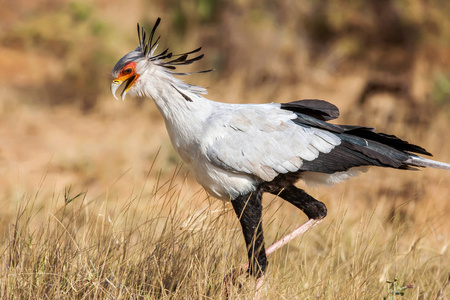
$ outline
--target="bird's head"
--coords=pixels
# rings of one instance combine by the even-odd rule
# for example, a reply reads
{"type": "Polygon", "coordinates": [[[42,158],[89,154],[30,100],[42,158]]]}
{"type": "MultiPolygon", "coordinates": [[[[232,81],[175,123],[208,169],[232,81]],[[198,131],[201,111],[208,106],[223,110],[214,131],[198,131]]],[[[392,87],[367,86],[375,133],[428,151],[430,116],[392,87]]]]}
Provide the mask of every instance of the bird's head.
{"type": "MultiPolygon", "coordinates": [[[[119,60],[114,67],[111,73],[112,82],[111,85],[111,92],[117,100],[116,92],[119,87],[125,85],[121,95],[123,101],[127,93],[134,95],[144,95],[143,89],[144,85],[143,80],[144,75],[151,76],[150,74],[155,74],[159,71],[164,71],[164,74],[183,75],[187,75],[191,73],[180,73],[174,71],[177,66],[190,64],[202,58],[204,54],[191,58],[188,57],[189,55],[200,51],[201,47],[189,52],[178,54],[174,54],[167,49],[155,55],[155,52],[158,46],[159,36],[154,42],[153,40],[156,29],[162,19],[158,18],[149,36],[147,34],[143,28],[137,25],[139,45],[136,49],[128,53],[119,60]],[[172,60],[166,60],[172,58],[172,60]]],[[[209,70],[192,73],[198,73],[208,72],[212,70],[209,70]]]]}

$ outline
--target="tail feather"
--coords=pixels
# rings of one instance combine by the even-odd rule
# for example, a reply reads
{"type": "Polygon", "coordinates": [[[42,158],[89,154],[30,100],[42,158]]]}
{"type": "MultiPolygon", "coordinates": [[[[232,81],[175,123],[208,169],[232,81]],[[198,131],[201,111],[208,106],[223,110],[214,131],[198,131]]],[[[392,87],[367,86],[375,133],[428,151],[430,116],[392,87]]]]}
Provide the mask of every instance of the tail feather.
{"type": "Polygon", "coordinates": [[[415,155],[411,155],[408,160],[407,159],[404,163],[414,166],[423,167],[429,167],[447,170],[450,170],[450,164],[442,162],[432,160],[420,157],[415,155]]]}

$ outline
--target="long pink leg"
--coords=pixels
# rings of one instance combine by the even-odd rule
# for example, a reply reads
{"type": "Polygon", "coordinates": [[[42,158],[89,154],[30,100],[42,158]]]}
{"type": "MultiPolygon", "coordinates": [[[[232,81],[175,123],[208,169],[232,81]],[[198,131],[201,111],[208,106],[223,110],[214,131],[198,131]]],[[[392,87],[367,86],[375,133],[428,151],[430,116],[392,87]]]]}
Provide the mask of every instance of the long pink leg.
{"type": "Polygon", "coordinates": [[[286,235],[266,249],[266,256],[270,256],[269,255],[288,243],[298,236],[304,233],[311,228],[322,222],[323,219],[315,220],[317,219],[310,219],[290,233],[286,235]]]}
{"type": "MultiPolygon", "coordinates": [[[[286,235],[266,249],[266,256],[268,256],[283,246],[287,244],[295,238],[300,235],[306,232],[306,231],[320,223],[324,219],[310,219],[290,233],[286,235]]],[[[246,263],[237,269],[226,275],[223,281],[222,294],[223,299],[228,299],[228,285],[234,282],[237,277],[242,274],[248,269],[249,263],[246,263]]],[[[259,300],[260,295],[262,286],[264,281],[264,276],[262,276],[256,280],[254,300],[259,300]]]]}

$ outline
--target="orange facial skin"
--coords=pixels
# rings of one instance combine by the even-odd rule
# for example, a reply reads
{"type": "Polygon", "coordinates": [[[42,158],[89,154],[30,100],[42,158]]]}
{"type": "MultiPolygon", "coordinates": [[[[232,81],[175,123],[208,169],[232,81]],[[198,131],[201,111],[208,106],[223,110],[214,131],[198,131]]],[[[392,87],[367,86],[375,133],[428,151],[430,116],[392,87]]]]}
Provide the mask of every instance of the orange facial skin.
{"type": "Polygon", "coordinates": [[[118,84],[120,84],[126,81],[126,86],[124,90],[126,93],[136,81],[138,79],[139,75],[135,73],[136,62],[130,62],[122,68],[120,72],[118,77],[114,80],[113,79],[113,83],[118,84]]]}

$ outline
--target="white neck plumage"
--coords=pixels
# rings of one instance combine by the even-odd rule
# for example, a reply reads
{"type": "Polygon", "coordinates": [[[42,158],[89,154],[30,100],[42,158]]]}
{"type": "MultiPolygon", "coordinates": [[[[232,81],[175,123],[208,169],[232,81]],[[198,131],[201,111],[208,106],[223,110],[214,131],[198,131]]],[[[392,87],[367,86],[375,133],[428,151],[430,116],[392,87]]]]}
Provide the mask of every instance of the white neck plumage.
{"type": "Polygon", "coordinates": [[[163,69],[157,67],[146,71],[140,77],[134,90],[137,95],[152,98],[155,102],[164,119],[167,129],[173,145],[179,154],[185,161],[189,160],[183,152],[189,148],[192,143],[196,143],[198,139],[198,135],[201,130],[206,118],[210,115],[213,102],[203,97],[201,94],[206,94],[206,90],[202,87],[190,85],[175,77],[163,69]]]}

